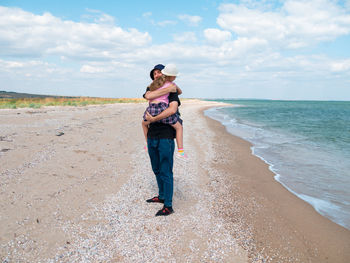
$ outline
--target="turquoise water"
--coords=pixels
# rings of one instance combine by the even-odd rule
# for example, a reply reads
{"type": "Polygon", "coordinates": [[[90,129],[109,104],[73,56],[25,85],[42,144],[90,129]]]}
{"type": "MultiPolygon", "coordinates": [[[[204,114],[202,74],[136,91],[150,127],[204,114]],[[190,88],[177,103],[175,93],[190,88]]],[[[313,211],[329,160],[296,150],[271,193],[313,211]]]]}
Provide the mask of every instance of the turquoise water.
{"type": "Polygon", "coordinates": [[[270,169],[276,174],[275,179],[300,198],[311,204],[320,214],[345,227],[350,229],[350,102],[320,101],[281,101],[259,100],[214,100],[232,104],[235,106],[209,109],[204,113],[208,116],[221,122],[227,129],[231,133],[253,143],[252,152],[270,165],[270,169]]]}

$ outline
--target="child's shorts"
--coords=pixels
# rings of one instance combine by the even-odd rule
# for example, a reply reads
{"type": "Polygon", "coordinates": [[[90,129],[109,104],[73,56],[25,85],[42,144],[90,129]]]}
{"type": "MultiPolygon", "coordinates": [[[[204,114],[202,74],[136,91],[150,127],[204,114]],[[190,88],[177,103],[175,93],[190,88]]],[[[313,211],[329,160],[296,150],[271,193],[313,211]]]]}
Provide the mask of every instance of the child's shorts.
{"type": "MultiPolygon", "coordinates": [[[[161,102],[157,104],[153,103],[149,104],[149,105],[146,110],[143,117],[144,121],[146,121],[146,112],[149,112],[152,116],[156,116],[160,114],[163,111],[168,108],[168,104],[164,103],[165,102],[161,102]]],[[[169,124],[172,125],[179,121],[182,126],[182,120],[178,111],[176,113],[170,116],[159,121],[157,121],[165,124],[169,124]]]]}

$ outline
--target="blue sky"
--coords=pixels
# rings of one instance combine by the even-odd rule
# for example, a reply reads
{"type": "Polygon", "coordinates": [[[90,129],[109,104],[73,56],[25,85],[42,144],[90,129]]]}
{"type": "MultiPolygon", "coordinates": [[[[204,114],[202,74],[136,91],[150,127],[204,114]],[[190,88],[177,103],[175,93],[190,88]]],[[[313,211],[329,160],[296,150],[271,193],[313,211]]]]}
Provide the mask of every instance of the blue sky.
{"type": "Polygon", "coordinates": [[[150,81],[149,71],[157,63],[175,63],[181,73],[176,82],[183,90],[183,97],[212,98],[262,98],[271,99],[350,100],[350,1],[322,0],[296,1],[245,0],[241,1],[114,1],[10,1],[0,1],[0,90],[44,94],[111,97],[140,97],[150,81]]]}

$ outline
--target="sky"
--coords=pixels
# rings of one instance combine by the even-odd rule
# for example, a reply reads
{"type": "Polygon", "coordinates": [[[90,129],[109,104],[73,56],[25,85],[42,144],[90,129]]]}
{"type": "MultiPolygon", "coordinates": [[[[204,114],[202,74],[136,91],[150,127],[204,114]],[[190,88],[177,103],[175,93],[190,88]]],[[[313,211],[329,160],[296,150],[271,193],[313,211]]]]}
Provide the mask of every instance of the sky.
{"type": "Polygon", "coordinates": [[[174,1],[141,1],[43,0],[22,1],[18,0],[0,0],[0,90],[51,95],[110,97],[116,98],[127,97],[140,98],[151,81],[149,74],[154,65],[175,63],[180,73],[175,82],[183,91],[182,98],[244,98],[295,100],[350,100],[350,0],[302,0],[273,1],[267,0],[217,1],[213,0],[189,1],[180,0],[174,1]]]}

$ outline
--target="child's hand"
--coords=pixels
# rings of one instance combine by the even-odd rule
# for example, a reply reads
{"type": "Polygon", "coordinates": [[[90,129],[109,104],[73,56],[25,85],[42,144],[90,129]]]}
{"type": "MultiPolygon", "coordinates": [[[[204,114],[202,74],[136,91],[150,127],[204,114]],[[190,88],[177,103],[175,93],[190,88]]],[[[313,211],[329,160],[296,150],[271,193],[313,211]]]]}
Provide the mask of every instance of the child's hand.
{"type": "Polygon", "coordinates": [[[169,92],[177,92],[177,86],[176,85],[172,83],[173,84],[170,84],[168,88],[169,88],[169,92]]]}
{"type": "Polygon", "coordinates": [[[182,94],[182,90],[177,86],[176,85],[176,90],[179,96],[180,95],[182,94]]]}

